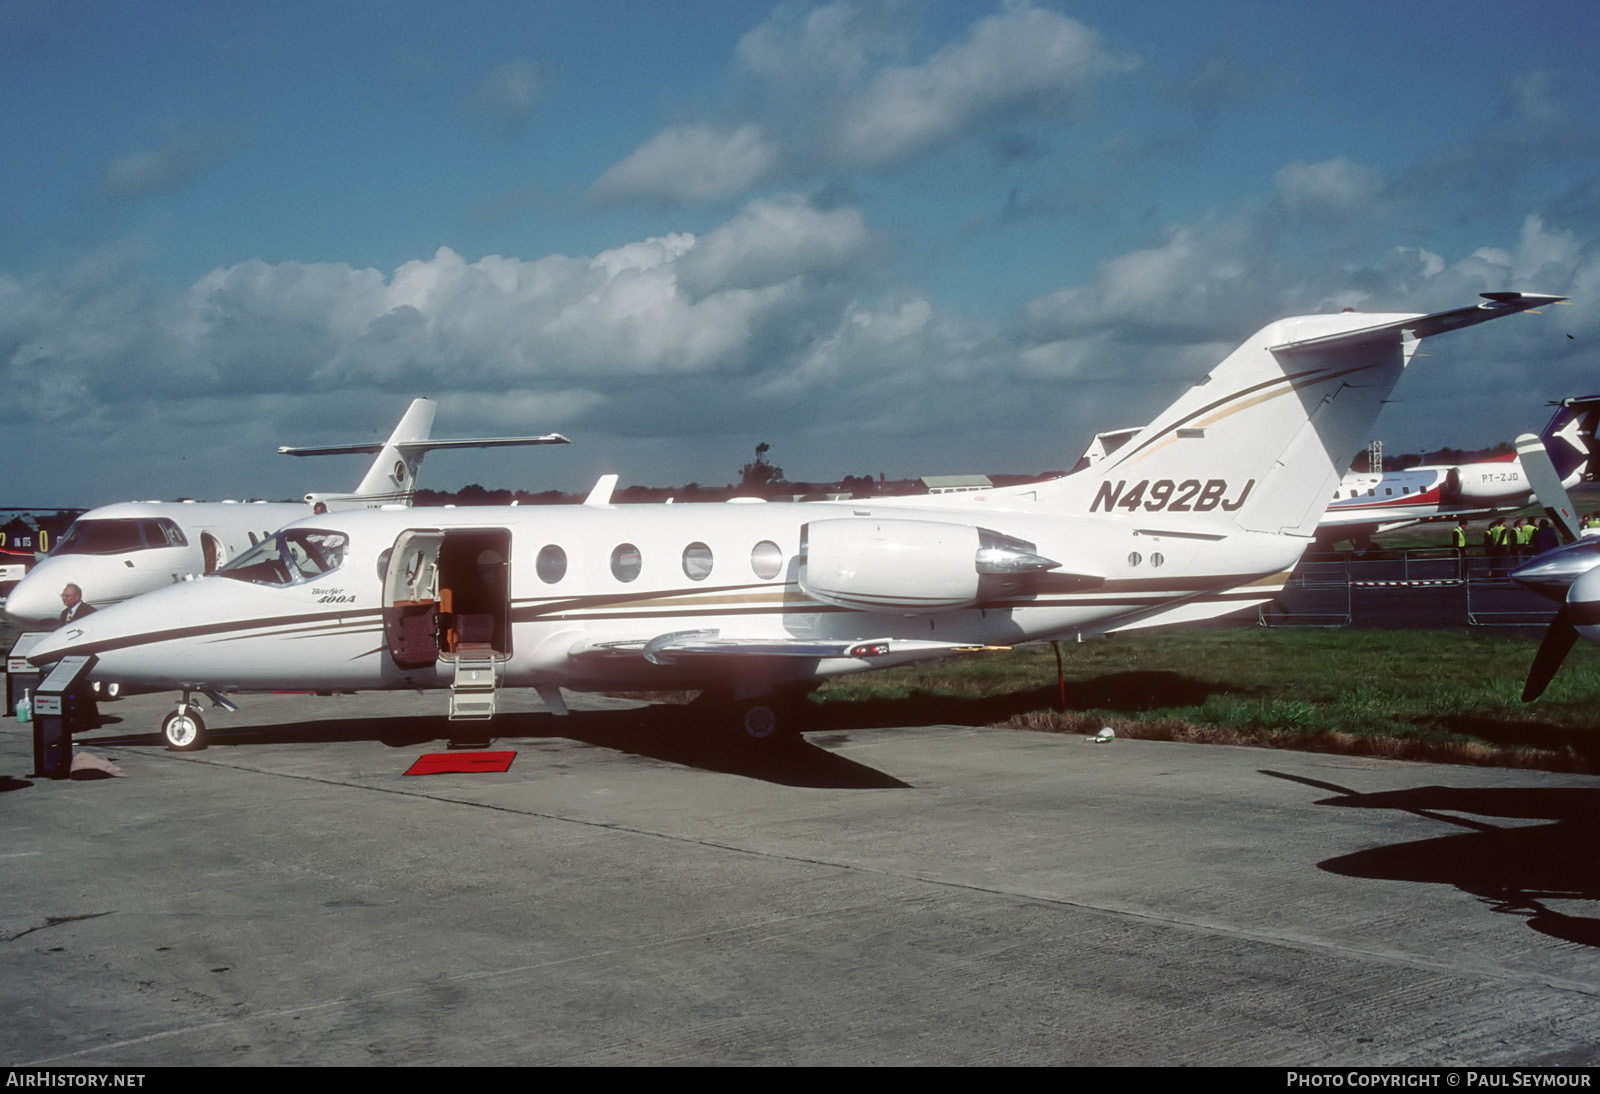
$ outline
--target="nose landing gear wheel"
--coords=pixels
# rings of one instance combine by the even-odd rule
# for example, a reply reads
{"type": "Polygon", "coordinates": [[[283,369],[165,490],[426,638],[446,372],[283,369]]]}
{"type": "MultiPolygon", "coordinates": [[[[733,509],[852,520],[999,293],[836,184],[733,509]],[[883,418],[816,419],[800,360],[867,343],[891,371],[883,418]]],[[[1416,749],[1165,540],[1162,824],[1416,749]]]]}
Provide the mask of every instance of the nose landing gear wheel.
{"type": "Polygon", "coordinates": [[[196,751],[205,748],[205,726],[198,709],[192,706],[185,706],[167,715],[162,724],[161,734],[169,749],[179,751],[196,751]]]}

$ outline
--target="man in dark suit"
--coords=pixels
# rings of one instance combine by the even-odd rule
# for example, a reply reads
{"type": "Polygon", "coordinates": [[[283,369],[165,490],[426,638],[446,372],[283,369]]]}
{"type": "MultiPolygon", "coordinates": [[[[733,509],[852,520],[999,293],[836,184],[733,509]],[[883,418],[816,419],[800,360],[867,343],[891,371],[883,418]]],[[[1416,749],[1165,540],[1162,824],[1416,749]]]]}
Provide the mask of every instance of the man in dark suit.
{"type": "Polygon", "coordinates": [[[83,600],[81,588],[77,584],[69,583],[62,589],[61,598],[64,606],[59,618],[62,626],[91,614],[96,610],[93,606],[83,600]]]}

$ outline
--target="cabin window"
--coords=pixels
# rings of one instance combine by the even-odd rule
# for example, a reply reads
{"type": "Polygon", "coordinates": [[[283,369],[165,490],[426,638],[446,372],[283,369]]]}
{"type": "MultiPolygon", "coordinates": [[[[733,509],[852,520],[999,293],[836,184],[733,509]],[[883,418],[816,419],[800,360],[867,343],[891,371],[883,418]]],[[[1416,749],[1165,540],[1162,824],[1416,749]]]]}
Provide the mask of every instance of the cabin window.
{"type": "Polygon", "coordinates": [[[761,579],[769,580],[777,576],[783,568],[783,554],[778,545],[771,541],[761,541],[752,549],[751,560],[752,571],[761,579]]]}
{"type": "Polygon", "coordinates": [[[1386,488],[1386,496],[1392,496],[1393,492],[1392,488],[1386,488]]]}
{"type": "Polygon", "coordinates": [[[256,584],[286,586],[316,579],[342,565],[347,539],[342,533],[305,528],[293,528],[268,537],[217,571],[219,575],[256,584]]]}
{"type": "Polygon", "coordinates": [[[1128,557],[1128,562],[1131,567],[1137,567],[1142,561],[1142,555],[1138,552],[1131,552],[1128,557]]]}
{"type": "Polygon", "coordinates": [[[691,580],[702,581],[711,574],[713,567],[713,556],[709,547],[702,542],[693,542],[683,550],[682,564],[685,575],[691,580]]]}
{"type": "Polygon", "coordinates": [[[1403,487],[1403,494],[1409,495],[1410,491],[1409,487],[1403,487]]]}
{"type": "Polygon", "coordinates": [[[614,577],[621,582],[630,582],[638,578],[642,565],[642,561],[639,549],[631,543],[624,543],[617,546],[611,554],[610,566],[614,577]]]}
{"type": "Polygon", "coordinates": [[[536,572],[540,580],[548,584],[554,584],[564,577],[567,567],[567,558],[563,549],[555,544],[543,546],[536,559],[536,572]]]}
{"type": "Polygon", "coordinates": [[[1164,555],[1158,552],[1152,554],[1150,558],[1150,564],[1154,567],[1160,567],[1164,562],[1164,555]]]}

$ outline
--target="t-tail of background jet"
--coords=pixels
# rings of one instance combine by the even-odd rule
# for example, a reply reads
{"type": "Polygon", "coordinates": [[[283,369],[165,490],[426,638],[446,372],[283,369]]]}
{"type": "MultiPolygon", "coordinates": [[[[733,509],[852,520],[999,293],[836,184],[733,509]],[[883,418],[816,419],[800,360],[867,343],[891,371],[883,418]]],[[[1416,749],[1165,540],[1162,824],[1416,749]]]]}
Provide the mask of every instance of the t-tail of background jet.
{"type": "Polygon", "coordinates": [[[1038,488],[1039,500],[1075,512],[1129,517],[1157,528],[1203,528],[1215,535],[1240,530],[1311,537],[1337,483],[1365,442],[1380,408],[1424,338],[1558,301],[1559,297],[1514,293],[1487,293],[1485,303],[1428,315],[1375,315],[1350,312],[1283,319],[1263,328],[1153,421],[1094,464],[1038,488]]]}
{"type": "Polygon", "coordinates": [[[389,504],[411,505],[415,490],[416,477],[427,451],[446,448],[481,448],[523,445],[570,443],[562,434],[516,437],[444,439],[431,439],[430,434],[437,407],[434,401],[424,398],[414,400],[386,442],[317,446],[281,446],[280,453],[299,456],[365,453],[378,453],[371,466],[352,494],[312,492],[305,496],[306,502],[331,508],[374,508],[389,504]]]}
{"type": "Polygon", "coordinates": [[[1564,485],[1571,486],[1581,482],[1590,471],[1594,460],[1596,427],[1600,422],[1600,395],[1566,398],[1552,404],[1558,409],[1539,437],[1557,475],[1564,485]]]}

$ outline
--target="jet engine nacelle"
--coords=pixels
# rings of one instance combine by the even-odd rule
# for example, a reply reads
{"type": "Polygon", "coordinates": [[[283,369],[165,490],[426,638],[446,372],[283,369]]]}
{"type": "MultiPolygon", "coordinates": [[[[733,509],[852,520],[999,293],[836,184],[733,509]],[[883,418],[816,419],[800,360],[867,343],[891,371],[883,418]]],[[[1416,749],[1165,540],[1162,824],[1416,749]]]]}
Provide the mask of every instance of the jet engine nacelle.
{"type": "Polygon", "coordinates": [[[1520,464],[1514,461],[1502,461],[1458,465],[1448,470],[1443,492],[1449,500],[1460,502],[1490,502],[1512,499],[1528,494],[1529,486],[1520,464]]]}
{"type": "Polygon", "coordinates": [[[908,614],[924,614],[973,606],[983,599],[1020,590],[1028,574],[1055,568],[1059,564],[1035,554],[1034,545],[978,527],[943,522],[901,519],[843,518],[810,522],[802,528],[799,579],[800,589],[816,600],[858,610],[892,610],[908,614]]]}

